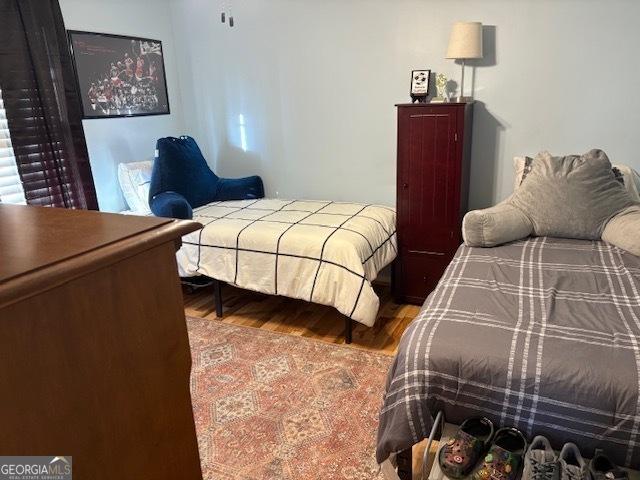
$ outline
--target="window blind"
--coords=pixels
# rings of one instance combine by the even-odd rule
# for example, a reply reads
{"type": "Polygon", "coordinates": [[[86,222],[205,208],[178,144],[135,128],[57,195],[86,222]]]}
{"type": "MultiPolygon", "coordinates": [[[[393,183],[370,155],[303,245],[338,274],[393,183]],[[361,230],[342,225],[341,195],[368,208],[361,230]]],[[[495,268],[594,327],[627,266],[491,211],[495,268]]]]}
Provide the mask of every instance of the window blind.
{"type": "Polygon", "coordinates": [[[18,170],[9,132],[4,104],[2,98],[2,91],[0,88],[0,202],[5,203],[26,204],[26,201],[22,184],[18,170]]]}
{"type": "Polygon", "coordinates": [[[0,0],[0,82],[13,153],[27,204],[57,207],[98,209],[81,119],[81,110],[67,38],[58,0],[0,0]]]}

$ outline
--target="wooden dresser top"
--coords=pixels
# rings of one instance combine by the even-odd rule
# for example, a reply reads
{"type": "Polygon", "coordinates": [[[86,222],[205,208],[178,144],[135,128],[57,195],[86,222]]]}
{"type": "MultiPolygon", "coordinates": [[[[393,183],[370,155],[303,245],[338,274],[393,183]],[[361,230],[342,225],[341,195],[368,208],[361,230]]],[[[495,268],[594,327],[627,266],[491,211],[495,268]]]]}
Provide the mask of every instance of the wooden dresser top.
{"type": "Polygon", "coordinates": [[[417,102],[413,103],[400,103],[394,105],[397,107],[453,107],[460,106],[465,107],[474,103],[472,100],[468,102],[433,102],[421,103],[417,102]]]}
{"type": "Polygon", "coordinates": [[[62,265],[74,260],[77,271],[79,266],[100,260],[105,263],[107,257],[126,256],[127,250],[141,251],[172,240],[179,240],[181,236],[201,228],[197,222],[175,220],[164,218],[134,216],[91,211],[2,204],[0,208],[0,297],[7,294],[5,289],[12,281],[22,277],[61,274],[62,265]]]}

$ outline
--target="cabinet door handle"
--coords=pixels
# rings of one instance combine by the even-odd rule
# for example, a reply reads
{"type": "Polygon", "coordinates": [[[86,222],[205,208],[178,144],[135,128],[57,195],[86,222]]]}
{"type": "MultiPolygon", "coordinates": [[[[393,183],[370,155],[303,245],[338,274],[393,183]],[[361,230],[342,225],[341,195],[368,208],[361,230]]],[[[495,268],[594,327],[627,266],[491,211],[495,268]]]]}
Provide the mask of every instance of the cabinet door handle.
{"type": "Polygon", "coordinates": [[[426,283],[428,282],[428,277],[425,275],[423,278],[423,282],[426,283]]]}
{"type": "Polygon", "coordinates": [[[408,253],[417,254],[435,255],[439,256],[443,256],[446,254],[442,252],[432,251],[412,250],[408,250],[408,253]]]}
{"type": "Polygon", "coordinates": [[[405,182],[405,184],[404,182],[402,186],[403,188],[404,189],[408,189],[409,185],[409,184],[405,182]]]}

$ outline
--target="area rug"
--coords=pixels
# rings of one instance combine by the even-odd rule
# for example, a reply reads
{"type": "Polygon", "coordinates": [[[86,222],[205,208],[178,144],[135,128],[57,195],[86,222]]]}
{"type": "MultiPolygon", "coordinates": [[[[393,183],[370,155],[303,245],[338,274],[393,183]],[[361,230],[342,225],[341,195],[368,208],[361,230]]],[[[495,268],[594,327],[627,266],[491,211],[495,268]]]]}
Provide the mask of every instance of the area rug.
{"type": "Polygon", "coordinates": [[[376,431],[386,375],[393,357],[344,346],[247,327],[229,325],[218,321],[187,318],[193,362],[191,380],[192,399],[204,479],[208,480],[317,479],[381,479],[374,456],[376,431]]]}

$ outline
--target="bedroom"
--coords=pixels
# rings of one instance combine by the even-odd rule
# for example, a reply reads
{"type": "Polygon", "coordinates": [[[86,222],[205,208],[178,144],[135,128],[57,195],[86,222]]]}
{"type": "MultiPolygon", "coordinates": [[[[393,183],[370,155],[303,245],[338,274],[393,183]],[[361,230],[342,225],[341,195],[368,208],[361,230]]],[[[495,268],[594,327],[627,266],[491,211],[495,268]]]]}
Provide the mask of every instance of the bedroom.
{"type": "MultiPolygon", "coordinates": [[[[69,468],[77,478],[445,478],[459,478],[446,459],[448,435],[464,436],[466,418],[487,417],[465,431],[515,426],[529,444],[538,433],[548,438],[556,452],[546,465],[553,476],[573,478],[623,473],[589,464],[597,448],[618,466],[640,467],[638,354],[640,277],[636,132],[640,109],[632,96],[640,71],[634,59],[640,6],[636,1],[250,0],[0,0],[4,28],[0,34],[0,91],[3,99],[0,158],[0,309],[3,353],[1,467],[36,456],[69,468]],[[559,450],[572,442],[587,460],[576,474],[559,450]],[[429,71],[426,104],[414,77],[413,71],[429,71]]],[[[510,472],[539,480],[546,479],[520,446],[510,472]]],[[[463,463],[480,477],[495,434],[463,463]]]]}

